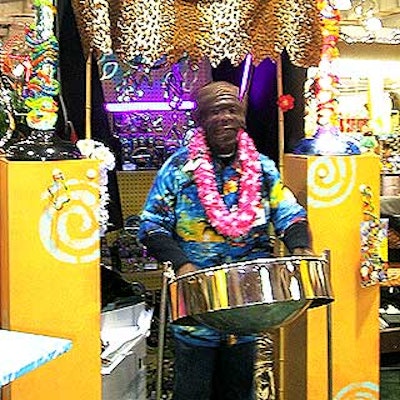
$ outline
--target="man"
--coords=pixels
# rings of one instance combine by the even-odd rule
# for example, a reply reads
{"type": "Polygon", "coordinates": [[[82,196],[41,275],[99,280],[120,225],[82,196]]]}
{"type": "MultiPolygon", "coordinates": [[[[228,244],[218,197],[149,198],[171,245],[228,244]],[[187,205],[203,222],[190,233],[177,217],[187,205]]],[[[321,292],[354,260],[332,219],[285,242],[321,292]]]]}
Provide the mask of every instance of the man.
{"type": "MultiPolygon", "coordinates": [[[[305,210],[297,202],[291,191],[283,186],[274,162],[256,150],[253,142],[245,130],[246,103],[238,99],[238,87],[226,82],[213,82],[200,89],[197,98],[197,119],[199,127],[194,134],[187,147],[183,147],[168,159],[159,171],[142,212],[139,238],[153,256],[161,262],[171,261],[178,275],[231,262],[243,261],[270,256],[269,224],[273,224],[277,235],[282,239],[291,254],[311,254],[309,233],[305,210]]],[[[235,344],[230,343],[228,336],[203,325],[189,326],[173,325],[172,329],[175,342],[175,371],[174,400],[251,400],[255,398],[253,376],[256,349],[254,336],[239,336],[235,344]]]]}

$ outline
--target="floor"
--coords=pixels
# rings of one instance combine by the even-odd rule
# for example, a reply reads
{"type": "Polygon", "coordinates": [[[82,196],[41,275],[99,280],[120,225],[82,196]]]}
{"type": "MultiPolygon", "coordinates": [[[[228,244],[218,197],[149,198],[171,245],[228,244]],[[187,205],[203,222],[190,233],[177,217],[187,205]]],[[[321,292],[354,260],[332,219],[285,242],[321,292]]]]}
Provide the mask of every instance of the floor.
{"type": "MultiPolygon", "coordinates": [[[[390,354],[382,357],[382,364],[380,378],[380,400],[400,400],[400,353],[396,354],[390,354]]],[[[265,349],[269,347],[268,337],[265,337],[263,342],[259,342],[259,346],[263,349],[262,354],[264,354],[264,358],[259,358],[256,370],[257,390],[257,400],[277,400],[274,388],[272,371],[271,356],[265,349]]],[[[157,372],[157,361],[158,357],[157,336],[154,331],[148,339],[147,390],[148,396],[148,400],[156,400],[157,372]]],[[[172,400],[173,370],[173,352],[170,337],[167,330],[164,352],[162,391],[162,400],[172,400]]]]}
{"type": "Polygon", "coordinates": [[[380,393],[381,395],[380,400],[400,400],[400,367],[395,369],[381,369],[381,382],[380,393]]]}
{"type": "MultiPolygon", "coordinates": [[[[261,350],[256,368],[257,400],[276,400],[275,385],[273,380],[272,367],[272,353],[267,349],[271,349],[271,344],[268,337],[265,337],[258,343],[261,350]]],[[[381,358],[380,389],[380,400],[400,400],[400,353],[385,354],[381,358]]],[[[148,341],[147,388],[148,400],[156,400],[158,346],[158,332],[159,328],[157,318],[155,318],[148,341]]],[[[172,400],[173,370],[173,353],[172,342],[167,328],[166,330],[163,369],[162,392],[162,400],[172,400]]],[[[156,310],[155,315],[158,315],[156,310]]]]}
{"type": "MultiPolygon", "coordinates": [[[[258,346],[261,350],[256,367],[256,376],[257,400],[276,400],[273,378],[272,363],[271,343],[269,336],[265,336],[258,341],[258,346]]],[[[158,349],[157,345],[158,339],[156,334],[152,332],[148,339],[147,366],[147,386],[148,400],[155,400],[157,391],[157,371],[158,349]]],[[[163,358],[162,400],[168,400],[172,399],[173,380],[173,355],[172,342],[169,334],[167,330],[166,335],[163,358]]]]}
{"type": "MultiPolygon", "coordinates": [[[[159,329],[157,315],[160,302],[160,292],[158,291],[146,292],[146,302],[151,306],[155,307],[154,318],[150,335],[147,339],[147,393],[148,400],[156,400],[157,372],[158,346],[158,333],[159,329]]],[[[275,385],[273,380],[272,365],[272,356],[267,338],[266,338],[258,344],[262,349],[257,365],[256,371],[257,395],[257,400],[276,400],[275,385]]],[[[389,355],[382,358],[380,393],[380,400],[400,400],[400,353],[389,355]]],[[[173,355],[172,342],[167,329],[166,331],[164,354],[162,392],[162,400],[172,400],[173,370],[173,355]]],[[[113,287],[107,287],[107,290],[102,290],[102,293],[114,293],[113,286],[118,288],[118,296],[128,295],[123,291],[129,290],[132,291],[132,285],[128,284],[126,288],[122,285],[120,280],[116,280],[113,276],[103,276],[106,273],[110,274],[109,269],[102,272],[102,280],[113,287]]],[[[104,304],[116,300],[112,297],[102,299],[104,304]]],[[[130,291],[128,294],[133,295],[130,291]]]]}
{"type": "MultiPolygon", "coordinates": [[[[380,382],[380,400],[400,400],[400,353],[386,356],[382,359],[380,382]]],[[[256,370],[256,375],[258,400],[275,400],[277,396],[275,395],[271,361],[268,351],[263,351],[263,357],[260,357],[256,370]]],[[[156,400],[158,343],[158,331],[157,320],[155,320],[148,342],[147,379],[147,386],[148,400],[156,400]]],[[[162,391],[162,400],[168,400],[172,399],[173,370],[173,351],[170,338],[167,331],[164,352],[162,391]]],[[[102,293],[111,293],[116,292],[118,296],[125,296],[126,292],[121,292],[121,288],[125,289],[121,282],[121,278],[109,277],[102,276],[102,280],[109,286],[114,286],[105,288],[102,293]]],[[[147,292],[148,296],[147,300],[148,304],[156,308],[160,301],[160,290],[155,290],[151,292],[147,292]]],[[[384,292],[382,298],[392,302],[394,296],[386,298],[384,292]]],[[[124,281],[123,283],[127,286],[126,290],[132,290],[132,286],[124,281]]],[[[109,301],[114,301],[114,297],[110,299],[106,298],[102,299],[105,304],[109,301]]],[[[268,347],[268,343],[264,341],[260,346],[264,346],[264,350],[268,347]]],[[[108,270],[103,273],[111,274],[108,270]]],[[[156,309],[154,314],[157,315],[156,309]]]]}
{"type": "Polygon", "coordinates": [[[380,388],[381,400],[400,400],[400,353],[389,353],[381,357],[381,383],[380,388]]]}

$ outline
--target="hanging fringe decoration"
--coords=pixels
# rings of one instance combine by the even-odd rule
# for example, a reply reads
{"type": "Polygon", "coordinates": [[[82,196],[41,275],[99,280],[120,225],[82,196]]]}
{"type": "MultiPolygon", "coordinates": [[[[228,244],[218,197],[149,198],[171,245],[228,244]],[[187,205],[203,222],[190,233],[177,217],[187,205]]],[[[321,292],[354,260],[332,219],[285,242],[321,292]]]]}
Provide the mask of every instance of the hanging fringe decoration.
{"type": "Polygon", "coordinates": [[[227,58],[235,67],[244,60],[247,54],[252,54],[253,62],[256,66],[267,57],[276,61],[285,48],[293,64],[303,67],[318,66],[322,41],[319,11],[314,0],[227,0],[223,2],[206,0],[191,2],[180,0],[169,2],[158,0],[122,0],[118,2],[102,0],[71,0],[86,55],[92,45],[95,53],[109,54],[114,51],[120,61],[129,65],[136,62],[152,65],[165,56],[171,62],[176,62],[184,56],[188,56],[196,61],[206,57],[214,67],[227,58]]]}

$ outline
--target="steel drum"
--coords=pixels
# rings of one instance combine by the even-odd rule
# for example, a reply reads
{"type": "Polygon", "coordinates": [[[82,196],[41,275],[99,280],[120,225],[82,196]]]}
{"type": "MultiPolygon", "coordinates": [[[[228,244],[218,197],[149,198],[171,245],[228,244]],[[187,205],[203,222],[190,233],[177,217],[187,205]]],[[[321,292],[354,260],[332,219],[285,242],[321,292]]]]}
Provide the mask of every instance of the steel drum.
{"type": "Polygon", "coordinates": [[[288,257],[256,259],[252,261],[227,264],[201,270],[176,277],[171,278],[168,285],[171,323],[183,325],[192,325],[198,323],[202,323],[223,332],[237,334],[248,334],[261,333],[288,323],[301,314],[308,308],[325,305],[333,301],[333,296],[330,281],[329,261],[327,257],[301,256],[290,256],[288,257]]]}

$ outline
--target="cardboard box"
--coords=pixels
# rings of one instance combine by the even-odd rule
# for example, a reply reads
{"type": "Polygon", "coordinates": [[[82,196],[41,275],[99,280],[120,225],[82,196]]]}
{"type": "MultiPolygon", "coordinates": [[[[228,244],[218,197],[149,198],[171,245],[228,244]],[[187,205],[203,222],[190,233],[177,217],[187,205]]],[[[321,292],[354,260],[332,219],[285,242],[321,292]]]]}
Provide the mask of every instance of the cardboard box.
{"type": "Polygon", "coordinates": [[[146,400],[146,338],[149,332],[152,315],[152,310],[147,309],[144,302],[124,307],[113,310],[102,312],[101,317],[101,337],[104,349],[101,355],[102,361],[102,400],[146,400]]]}
{"type": "Polygon", "coordinates": [[[146,357],[146,338],[142,336],[131,342],[131,346],[124,347],[125,355],[122,361],[112,370],[110,374],[102,374],[102,400],[146,400],[146,365],[145,361],[146,357]]]}

